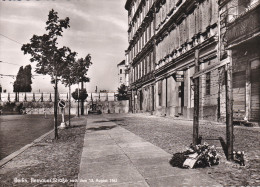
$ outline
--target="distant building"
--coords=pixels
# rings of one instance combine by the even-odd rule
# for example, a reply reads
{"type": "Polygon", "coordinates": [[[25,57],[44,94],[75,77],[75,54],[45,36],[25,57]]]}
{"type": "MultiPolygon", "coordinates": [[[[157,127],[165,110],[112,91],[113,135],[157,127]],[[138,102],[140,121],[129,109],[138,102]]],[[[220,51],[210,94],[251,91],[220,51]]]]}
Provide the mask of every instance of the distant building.
{"type": "Polygon", "coordinates": [[[122,61],[117,65],[118,71],[118,86],[119,88],[121,84],[123,84],[127,86],[128,86],[127,76],[126,71],[127,67],[124,59],[123,61],[122,61]]]}

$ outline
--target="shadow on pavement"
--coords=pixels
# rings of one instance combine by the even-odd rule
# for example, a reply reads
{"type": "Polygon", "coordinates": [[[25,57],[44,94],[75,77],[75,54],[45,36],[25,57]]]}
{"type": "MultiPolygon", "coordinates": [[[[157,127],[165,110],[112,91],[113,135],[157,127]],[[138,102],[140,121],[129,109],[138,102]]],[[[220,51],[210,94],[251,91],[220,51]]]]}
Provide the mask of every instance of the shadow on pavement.
{"type": "Polygon", "coordinates": [[[72,125],[67,127],[67,129],[75,128],[79,128],[87,125],[84,125],[86,124],[82,125],[72,125]]]}
{"type": "Polygon", "coordinates": [[[109,121],[103,120],[97,121],[92,122],[94,123],[103,123],[112,122],[125,121],[122,119],[109,119],[109,121]]]}
{"type": "Polygon", "coordinates": [[[120,126],[127,126],[127,124],[117,124],[120,126]]]}
{"type": "Polygon", "coordinates": [[[101,121],[95,121],[92,123],[106,123],[111,121],[99,120],[101,121]]]}
{"type": "Polygon", "coordinates": [[[220,142],[223,150],[226,157],[227,158],[228,158],[227,145],[222,137],[219,137],[220,142]]]}
{"type": "Polygon", "coordinates": [[[125,121],[122,119],[111,119],[109,121],[114,122],[121,121],[125,121]]]}
{"type": "Polygon", "coordinates": [[[112,126],[102,126],[98,127],[94,128],[96,127],[87,128],[87,130],[96,131],[105,130],[109,130],[116,127],[116,125],[112,126]]]}

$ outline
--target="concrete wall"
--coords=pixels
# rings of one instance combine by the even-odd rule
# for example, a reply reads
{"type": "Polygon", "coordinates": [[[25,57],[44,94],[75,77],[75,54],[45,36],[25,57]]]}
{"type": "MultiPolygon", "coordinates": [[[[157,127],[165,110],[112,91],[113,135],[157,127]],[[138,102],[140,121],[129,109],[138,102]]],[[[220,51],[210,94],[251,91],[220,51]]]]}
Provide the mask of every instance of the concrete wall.
{"type": "MultiPolygon", "coordinates": [[[[93,94],[93,102],[97,104],[102,113],[128,113],[129,111],[129,101],[127,100],[119,101],[115,101],[114,98],[114,94],[102,94],[101,92],[101,98],[105,99],[103,101],[99,100],[97,96],[93,94]],[[109,97],[108,101],[104,101],[107,96],[109,97]],[[102,95],[106,95],[103,98],[102,95]]],[[[20,103],[22,103],[25,108],[27,114],[44,114],[45,112],[48,114],[53,114],[54,112],[54,107],[53,109],[54,102],[45,101],[43,102],[40,101],[41,94],[35,94],[35,98],[36,102],[28,101],[29,102],[15,102],[17,106],[20,103]]],[[[78,106],[78,102],[72,99],[71,104],[71,114],[75,115],[77,114],[78,106]]],[[[88,112],[90,109],[92,102],[92,101],[85,101],[84,104],[84,114],[88,114],[88,112]]],[[[66,93],[65,96],[64,96],[59,98],[64,98],[65,102],[66,102],[65,113],[68,114],[69,112],[69,103],[67,99],[66,98],[66,93]]],[[[2,106],[6,105],[7,101],[7,94],[1,94],[4,95],[3,101],[0,102],[1,107],[2,106]]],[[[10,98],[11,102],[13,102],[15,98],[15,94],[10,94],[10,98]]],[[[32,100],[32,94],[28,94],[27,100],[32,100]]],[[[49,94],[46,94],[46,97],[44,97],[44,100],[48,98],[49,100],[49,94]]],[[[80,112],[81,114],[81,103],[79,103],[80,112]]],[[[58,112],[61,113],[61,109],[59,107],[58,112]]]]}
{"type": "MultiPolygon", "coordinates": [[[[43,101],[49,101],[50,97],[53,102],[54,98],[54,93],[19,93],[19,101],[23,102],[25,98],[25,94],[26,96],[26,100],[29,102],[33,100],[33,94],[35,98],[35,101],[41,101],[41,97],[43,96],[43,101]]],[[[118,99],[115,97],[116,93],[114,92],[110,92],[108,93],[88,93],[88,97],[87,97],[86,101],[91,101],[91,97],[93,100],[94,101],[99,101],[97,100],[104,101],[114,101],[118,99]]],[[[8,94],[11,102],[15,101],[15,93],[0,93],[0,101],[4,101],[2,102],[8,101],[8,94]]],[[[64,100],[68,100],[68,93],[60,93],[59,96],[59,98],[64,100]]],[[[74,100],[71,96],[71,101],[75,101],[74,100]]]]}
{"type": "MultiPolygon", "coordinates": [[[[97,104],[102,113],[128,113],[129,111],[129,101],[127,100],[123,100],[125,101],[109,101],[93,102],[97,104]]],[[[29,105],[26,109],[27,114],[44,114],[44,110],[45,110],[47,114],[53,114],[54,112],[53,103],[49,103],[43,102],[45,103],[40,103],[32,105],[29,105]]],[[[71,105],[71,114],[76,115],[77,115],[78,105],[78,103],[76,102],[72,102],[71,105]]],[[[90,109],[91,105],[92,102],[84,102],[84,114],[86,115],[90,109]]],[[[68,114],[69,112],[69,106],[68,102],[66,102],[65,113],[68,114]]],[[[80,110],[80,114],[81,112],[81,105],[79,103],[80,110]]],[[[59,113],[61,113],[61,109],[59,107],[59,113]]]]}

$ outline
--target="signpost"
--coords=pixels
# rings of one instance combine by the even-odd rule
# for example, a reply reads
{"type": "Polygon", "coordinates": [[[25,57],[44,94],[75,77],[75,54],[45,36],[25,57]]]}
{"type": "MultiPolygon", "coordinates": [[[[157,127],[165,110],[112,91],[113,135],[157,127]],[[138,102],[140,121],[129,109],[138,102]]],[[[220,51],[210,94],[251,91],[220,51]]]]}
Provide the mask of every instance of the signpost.
{"type": "Polygon", "coordinates": [[[60,127],[61,129],[62,127],[62,129],[66,127],[66,125],[64,121],[64,115],[65,109],[64,109],[66,106],[66,102],[64,100],[60,100],[58,104],[59,108],[61,108],[62,116],[62,121],[60,127]]]}
{"type": "Polygon", "coordinates": [[[184,76],[183,71],[177,71],[175,76],[176,80],[176,82],[184,82],[184,76]]]}

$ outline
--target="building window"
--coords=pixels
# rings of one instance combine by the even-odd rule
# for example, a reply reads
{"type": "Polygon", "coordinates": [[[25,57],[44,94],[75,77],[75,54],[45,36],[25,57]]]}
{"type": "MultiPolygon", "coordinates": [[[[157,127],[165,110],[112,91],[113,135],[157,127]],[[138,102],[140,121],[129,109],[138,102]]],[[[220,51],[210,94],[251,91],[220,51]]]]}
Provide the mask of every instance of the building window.
{"type": "Polygon", "coordinates": [[[246,11],[246,8],[248,8],[250,4],[250,0],[238,0],[238,15],[239,15],[246,11]]]}
{"type": "Polygon", "coordinates": [[[140,61],[138,65],[139,69],[139,74],[138,78],[141,78],[141,64],[140,61]]]}
{"type": "Polygon", "coordinates": [[[159,102],[159,106],[162,106],[162,80],[161,80],[159,81],[158,82],[158,96],[159,102]]]}
{"type": "Polygon", "coordinates": [[[148,40],[147,37],[147,29],[145,29],[145,44],[146,44],[148,40]]]}
{"type": "Polygon", "coordinates": [[[144,75],[148,74],[147,73],[148,68],[147,67],[147,58],[145,56],[144,61],[144,75]]]}
{"type": "Polygon", "coordinates": [[[151,23],[149,26],[149,36],[148,34],[149,38],[148,36],[149,40],[151,37],[151,23]]]}
{"type": "Polygon", "coordinates": [[[134,79],[135,77],[135,71],[133,70],[135,70],[133,66],[131,78],[131,83],[132,83],[136,80],[134,79]]]}
{"type": "Polygon", "coordinates": [[[138,80],[138,66],[136,66],[135,69],[135,81],[138,80]]]}
{"type": "Polygon", "coordinates": [[[152,71],[154,68],[154,60],[153,56],[154,58],[153,54],[154,56],[153,50],[150,54],[150,68],[151,66],[150,70],[152,71]]]}
{"type": "Polygon", "coordinates": [[[122,69],[120,69],[120,74],[122,74],[122,69]]]}
{"type": "Polygon", "coordinates": [[[207,74],[206,72],[206,95],[210,95],[210,92],[211,80],[210,78],[211,74],[209,71],[207,74]]]}
{"type": "Polygon", "coordinates": [[[120,77],[120,83],[122,83],[122,77],[120,77]]]}
{"type": "Polygon", "coordinates": [[[142,76],[146,75],[145,74],[145,67],[144,69],[145,65],[145,61],[143,59],[142,62],[142,76]]]}

